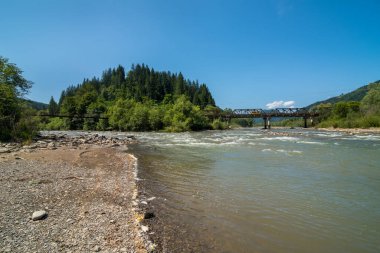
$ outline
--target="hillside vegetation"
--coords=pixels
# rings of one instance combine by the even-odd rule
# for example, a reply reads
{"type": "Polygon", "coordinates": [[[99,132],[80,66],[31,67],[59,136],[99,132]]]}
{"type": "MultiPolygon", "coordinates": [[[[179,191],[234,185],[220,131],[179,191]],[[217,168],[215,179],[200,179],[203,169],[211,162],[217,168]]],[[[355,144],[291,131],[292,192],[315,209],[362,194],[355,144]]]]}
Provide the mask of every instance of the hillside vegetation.
{"type": "Polygon", "coordinates": [[[337,96],[321,101],[316,102],[306,107],[308,108],[312,108],[320,104],[334,104],[340,102],[344,102],[355,101],[359,102],[367,95],[368,91],[375,88],[379,86],[380,82],[380,80],[378,81],[377,81],[361,87],[351,92],[337,96]]]}
{"type": "Polygon", "coordinates": [[[362,128],[375,127],[380,127],[380,81],[371,83],[347,94],[331,98],[327,100],[310,105],[309,107],[313,110],[319,111],[320,115],[317,119],[318,127],[362,128]]]}

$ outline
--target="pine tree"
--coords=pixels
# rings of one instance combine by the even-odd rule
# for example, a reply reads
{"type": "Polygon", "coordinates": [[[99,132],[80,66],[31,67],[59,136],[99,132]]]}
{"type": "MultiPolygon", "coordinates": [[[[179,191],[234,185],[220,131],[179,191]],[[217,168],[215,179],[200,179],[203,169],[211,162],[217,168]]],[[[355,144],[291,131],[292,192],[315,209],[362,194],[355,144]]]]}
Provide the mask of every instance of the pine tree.
{"type": "Polygon", "coordinates": [[[48,108],[49,115],[57,115],[59,110],[58,105],[54,99],[52,95],[49,103],[48,108]]]}

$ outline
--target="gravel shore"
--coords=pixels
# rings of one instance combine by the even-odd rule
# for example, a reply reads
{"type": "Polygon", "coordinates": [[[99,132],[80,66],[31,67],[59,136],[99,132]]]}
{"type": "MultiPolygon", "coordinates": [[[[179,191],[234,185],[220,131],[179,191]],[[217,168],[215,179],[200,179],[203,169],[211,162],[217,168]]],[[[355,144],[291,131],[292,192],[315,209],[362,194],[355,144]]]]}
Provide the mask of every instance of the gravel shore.
{"type": "Polygon", "coordinates": [[[42,141],[42,147],[35,144],[22,148],[15,148],[11,145],[3,145],[3,149],[11,150],[0,154],[0,216],[0,252],[146,252],[155,248],[145,238],[138,221],[140,216],[135,209],[136,204],[135,200],[137,191],[135,181],[135,158],[125,152],[125,146],[115,143],[108,143],[105,147],[89,141],[80,141],[81,145],[75,145],[69,140],[60,143],[70,143],[70,145],[62,145],[50,141],[42,141]],[[47,212],[47,216],[40,220],[32,220],[32,213],[42,210],[47,212]]]}

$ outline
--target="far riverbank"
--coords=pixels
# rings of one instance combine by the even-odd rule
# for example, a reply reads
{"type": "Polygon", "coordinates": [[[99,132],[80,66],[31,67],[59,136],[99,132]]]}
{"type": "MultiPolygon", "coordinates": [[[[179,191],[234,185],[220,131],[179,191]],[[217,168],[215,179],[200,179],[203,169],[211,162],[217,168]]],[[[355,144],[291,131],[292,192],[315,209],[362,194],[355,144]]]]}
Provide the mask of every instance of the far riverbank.
{"type": "Polygon", "coordinates": [[[380,134],[380,128],[365,128],[367,129],[361,128],[334,128],[330,127],[332,128],[315,128],[316,130],[334,132],[340,132],[356,134],[369,134],[373,133],[376,134],[380,134]]]}

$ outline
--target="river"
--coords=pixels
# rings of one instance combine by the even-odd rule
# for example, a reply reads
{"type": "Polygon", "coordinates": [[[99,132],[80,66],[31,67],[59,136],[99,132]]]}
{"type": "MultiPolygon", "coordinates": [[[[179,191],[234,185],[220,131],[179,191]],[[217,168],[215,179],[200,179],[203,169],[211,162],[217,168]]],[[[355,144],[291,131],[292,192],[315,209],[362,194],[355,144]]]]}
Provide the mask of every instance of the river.
{"type": "MultiPolygon", "coordinates": [[[[359,253],[380,252],[380,135],[370,134],[350,134],[339,132],[318,131],[309,129],[273,129],[267,132],[257,128],[223,131],[211,131],[184,133],[126,133],[104,132],[98,134],[117,136],[121,138],[131,134],[135,135],[139,143],[129,146],[128,152],[133,153],[138,159],[138,173],[140,192],[140,200],[149,199],[148,203],[141,202],[139,207],[153,210],[156,216],[144,223],[150,227],[149,233],[153,240],[159,243],[159,250],[166,252],[277,252],[293,253],[304,252],[346,252],[359,253]]],[[[83,132],[65,132],[69,134],[83,134],[83,132]]]]}
{"type": "Polygon", "coordinates": [[[297,129],[291,130],[273,130],[268,132],[257,129],[242,129],[227,131],[212,131],[188,133],[141,133],[135,134],[140,143],[130,149],[139,157],[139,177],[144,187],[146,197],[157,197],[149,203],[155,210],[160,223],[150,222],[154,232],[161,241],[163,251],[174,252],[380,252],[380,135],[349,135],[345,133],[297,129]]]}

